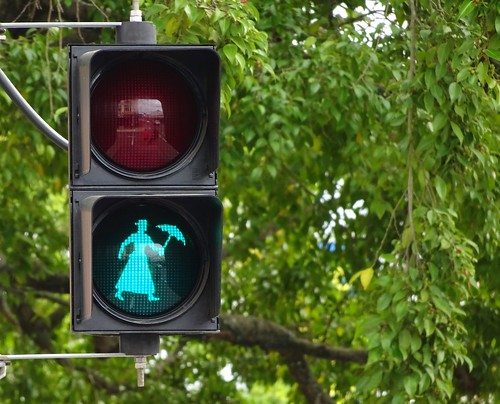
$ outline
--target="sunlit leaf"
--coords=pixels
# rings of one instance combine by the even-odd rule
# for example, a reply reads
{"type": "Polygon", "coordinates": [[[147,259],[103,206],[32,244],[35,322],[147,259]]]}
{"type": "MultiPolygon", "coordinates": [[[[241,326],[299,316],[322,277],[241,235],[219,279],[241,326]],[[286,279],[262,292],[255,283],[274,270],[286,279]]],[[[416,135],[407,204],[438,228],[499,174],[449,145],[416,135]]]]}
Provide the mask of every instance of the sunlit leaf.
{"type": "Polygon", "coordinates": [[[470,0],[464,0],[459,9],[458,19],[459,18],[460,19],[465,17],[471,13],[474,9],[475,8],[475,4],[474,1],[470,0]]]}
{"type": "Polygon", "coordinates": [[[366,268],[366,269],[362,271],[360,278],[361,282],[362,285],[365,290],[368,289],[369,286],[374,274],[374,272],[373,268],[369,267],[371,268],[366,268]]]}

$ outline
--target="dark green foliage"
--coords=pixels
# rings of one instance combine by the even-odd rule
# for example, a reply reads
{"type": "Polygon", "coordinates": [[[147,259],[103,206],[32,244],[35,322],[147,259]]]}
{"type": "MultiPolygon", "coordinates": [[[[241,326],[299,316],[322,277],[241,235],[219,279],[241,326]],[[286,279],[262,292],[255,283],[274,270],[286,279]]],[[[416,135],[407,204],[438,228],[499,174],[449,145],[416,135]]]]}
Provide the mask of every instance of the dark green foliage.
{"type": "MultiPolygon", "coordinates": [[[[342,14],[338,2],[238,0],[141,1],[145,16],[157,25],[159,43],[216,43],[223,63],[220,186],[224,208],[223,333],[211,339],[172,337],[162,339],[163,355],[151,362],[145,390],[137,391],[132,360],[15,362],[0,385],[2,402],[117,402],[301,402],[330,399],[339,402],[384,400],[390,402],[458,402],[460,397],[481,402],[499,399],[499,251],[500,6],[494,1],[382,1],[363,9],[364,1],[344,1],[342,14]],[[346,347],[347,360],[341,360],[331,348],[346,347]],[[366,364],[354,352],[362,348],[366,364]],[[293,372],[299,362],[303,373],[293,372]]],[[[66,155],[47,142],[0,91],[0,353],[53,352],[85,352],[103,349],[102,341],[69,335],[68,294],[66,155]]],[[[66,135],[66,51],[63,45],[74,33],[53,29],[46,32],[29,32],[0,44],[0,65],[41,115],[62,134],[66,135]]],[[[107,0],[80,10],[80,20],[126,19],[129,1],[107,0]]],[[[65,2],[62,17],[76,19],[74,2],[65,2]]],[[[103,41],[112,42],[110,31],[102,31],[103,41]]]]}

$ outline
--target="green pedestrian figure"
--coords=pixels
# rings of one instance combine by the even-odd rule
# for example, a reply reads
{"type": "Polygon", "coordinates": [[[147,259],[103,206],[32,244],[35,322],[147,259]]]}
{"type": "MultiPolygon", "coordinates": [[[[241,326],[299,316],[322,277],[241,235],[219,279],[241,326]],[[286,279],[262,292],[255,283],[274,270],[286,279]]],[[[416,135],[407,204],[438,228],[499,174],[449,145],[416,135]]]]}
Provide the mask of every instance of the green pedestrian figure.
{"type": "Polygon", "coordinates": [[[126,247],[133,244],[133,252],[128,256],[128,260],[124,269],[115,287],[117,290],[115,297],[120,300],[125,300],[121,293],[128,292],[138,294],[146,294],[150,302],[161,300],[154,296],[155,288],[149,265],[148,258],[146,251],[148,248],[156,252],[162,257],[164,254],[164,248],[155,244],[151,238],[146,232],[148,225],[147,220],[142,219],[135,223],[138,229],[136,233],[132,234],[121,244],[118,255],[119,260],[124,258],[123,254],[126,247]]]}

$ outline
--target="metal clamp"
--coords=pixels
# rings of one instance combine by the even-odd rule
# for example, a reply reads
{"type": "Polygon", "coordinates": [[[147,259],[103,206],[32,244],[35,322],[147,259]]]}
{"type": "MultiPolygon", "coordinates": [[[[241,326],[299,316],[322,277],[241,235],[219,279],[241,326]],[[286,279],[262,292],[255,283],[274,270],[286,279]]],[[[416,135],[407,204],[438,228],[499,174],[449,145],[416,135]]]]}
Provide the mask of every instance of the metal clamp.
{"type": "Polygon", "coordinates": [[[2,379],[5,377],[6,377],[7,370],[7,366],[11,364],[11,362],[5,357],[0,355],[0,379],[2,379]]]}

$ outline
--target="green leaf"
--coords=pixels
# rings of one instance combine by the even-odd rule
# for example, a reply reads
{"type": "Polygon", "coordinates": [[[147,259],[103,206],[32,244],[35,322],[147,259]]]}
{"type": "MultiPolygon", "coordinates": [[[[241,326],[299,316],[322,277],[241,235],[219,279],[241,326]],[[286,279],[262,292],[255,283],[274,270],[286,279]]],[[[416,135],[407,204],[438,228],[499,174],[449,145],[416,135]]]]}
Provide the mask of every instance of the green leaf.
{"type": "Polygon", "coordinates": [[[174,10],[178,12],[179,11],[182,9],[184,9],[188,4],[188,0],[175,0],[174,5],[174,10]]]}
{"type": "Polygon", "coordinates": [[[381,259],[389,263],[393,263],[396,262],[396,257],[392,254],[390,253],[380,254],[380,259],[381,259]]]}
{"type": "Polygon", "coordinates": [[[378,298],[377,303],[377,312],[381,312],[388,308],[391,302],[392,298],[392,296],[388,293],[384,293],[378,298]]]}
{"type": "Polygon", "coordinates": [[[465,0],[461,5],[459,9],[459,13],[458,18],[461,19],[465,17],[471,13],[474,10],[475,6],[474,2],[471,0],[465,0]]]}
{"type": "Polygon", "coordinates": [[[445,42],[438,47],[437,55],[439,64],[445,64],[450,52],[450,47],[448,43],[446,42],[445,42]]]}
{"type": "Polygon", "coordinates": [[[404,299],[407,295],[406,291],[404,290],[398,290],[393,297],[393,302],[398,302],[404,299]]]}
{"type": "MultiPolygon", "coordinates": [[[[434,382],[435,378],[434,369],[431,367],[426,365],[425,370],[431,381],[432,382],[434,382]]],[[[430,361],[429,362],[430,364],[430,361]]]]}
{"type": "Polygon", "coordinates": [[[448,121],[448,116],[441,112],[439,112],[434,118],[432,125],[433,129],[435,132],[439,131],[445,126],[448,121]]]}
{"type": "Polygon", "coordinates": [[[225,15],[220,12],[216,12],[212,17],[213,20],[218,19],[218,23],[220,31],[222,35],[226,35],[227,32],[231,26],[231,21],[227,18],[221,18],[225,15]]]}
{"type": "Polygon", "coordinates": [[[434,98],[438,101],[439,105],[444,105],[446,100],[445,99],[444,94],[445,94],[441,86],[440,86],[437,85],[430,88],[430,91],[434,98]]]}
{"type": "Polygon", "coordinates": [[[230,63],[233,63],[235,60],[236,55],[238,50],[237,46],[233,44],[228,44],[224,46],[222,50],[224,54],[230,63]]]}
{"type": "Polygon", "coordinates": [[[273,165],[269,163],[266,166],[267,171],[268,171],[272,178],[276,178],[278,172],[277,168],[273,165]]]}
{"type": "Polygon", "coordinates": [[[404,229],[401,239],[402,247],[405,248],[409,247],[411,243],[413,240],[413,233],[411,229],[411,228],[408,227],[404,229]]]}
{"type": "Polygon", "coordinates": [[[426,374],[424,374],[421,378],[418,384],[419,391],[420,393],[424,393],[428,388],[430,385],[431,381],[430,377],[426,374]]]}
{"type": "Polygon", "coordinates": [[[433,296],[433,301],[437,309],[443,313],[448,317],[451,317],[451,309],[450,305],[447,300],[444,299],[440,296],[433,296]]]}
{"type": "Polygon", "coordinates": [[[485,52],[489,57],[494,59],[500,61],[500,50],[498,49],[487,49],[485,52]]]}
{"type": "Polygon", "coordinates": [[[383,350],[387,351],[390,350],[391,344],[393,340],[394,336],[394,333],[389,330],[385,331],[380,337],[380,346],[381,346],[383,350]]]}
{"type": "Polygon", "coordinates": [[[408,302],[404,300],[401,300],[396,306],[394,310],[395,312],[397,322],[398,321],[400,321],[405,317],[409,310],[408,302]]]}
{"type": "Polygon", "coordinates": [[[429,113],[433,113],[434,111],[434,97],[428,92],[426,92],[424,96],[424,104],[426,109],[429,113]]]}
{"type": "Polygon", "coordinates": [[[173,36],[178,30],[180,25],[180,19],[177,18],[173,16],[169,18],[165,26],[165,31],[169,37],[173,36]]]}
{"type": "Polygon", "coordinates": [[[439,81],[440,80],[448,73],[448,67],[447,63],[437,63],[435,67],[436,79],[437,80],[439,81]]]}
{"type": "Polygon", "coordinates": [[[462,94],[462,90],[459,84],[455,82],[454,82],[450,84],[449,89],[449,93],[452,103],[456,101],[462,94]]]}
{"type": "Polygon", "coordinates": [[[400,394],[395,394],[391,399],[390,403],[393,404],[402,404],[406,401],[405,400],[403,393],[398,393],[400,394]]]}
{"type": "Polygon", "coordinates": [[[54,119],[56,119],[57,120],[61,114],[64,114],[68,112],[68,107],[66,106],[57,109],[54,114],[54,119]]]}
{"type": "Polygon", "coordinates": [[[383,320],[380,316],[376,315],[371,315],[364,319],[363,324],[363,328],[366,333],[377,333],[378,335],[380,325],[382,324],[383,320]]]}
{"type": "Polygon", "coordinates": [[[361,378],[357,384],[357,388],[362,391],[370,391],[378,386],[382,380],[383,372],[382,370],[377,370],[375,373],[366,375],[362,377],[361,378]]]}
{"type": "Polygon", "coordinates": [[[428,69],[428,70],[425,71],[424,77],[425,83],[428,88],[432,88],[435,87],[436,81],[435,74],[433,70],[428,69]]]}
{"type": "Polygon", "coordinates": [[[429,300],[429,293],[425,289],[421,291],[420,296],[420,301],[425,303],[426,302],[429,300]]]}
{"type": "Polygon", "coordinates": [[[453,391],[453,387],[448,383],[440,379],[438,379],[437,378],[436,383],[438,387],[447,397],[451,397],[451,395],[453,391]]]}
{"type": "Polygon", "coordinates": [[[368,359],[366,363],[366,365],[369,365],[379,361],[382,357],[382,355],[383,351],[379,348],[375,348],[377,349],[371,349],[368,354],[368,359]]]}
{"type": "Polygon", "coordinates": [[[436,363],[437,365],[441,364],[444,360],[446,354],[445,351],[441,350],[440,349],[437,353],[437,358],[436,363]]]}
{"type": "Polygon", "coordinates": [[[380,198],[373,198],[373,200],[371,201],[369,209],[375,213],[375,214],[379,219],[383,217],[386,212],[390,211],[390,207],[385,201],[380,198]]]}
{"type": "Polygon", "coordinates": [[[304,42],[304,47],[307,49],[311,48],[316,42],[316,37],[312,36],[309,36],[304,42]]]}
{"type": "Polygon", "coordinates": [[[463,133],[461,129],[456,123],[452,122],[450,122],[452,129],[453,132],[459,140],[461,145],[463,143],[464,137],[463,133]]]}
{"type": "Polygon", "coordinates": [[[468,67],[466,68],[461,69],[457,75],[457,81],[460,82],[466,79],[470,76],[470,71],[468,67]]]}
{"type": "Polygon", "coordinates": [[[434,181],[435,187],[435,188],[440,199],[444,201],[446,199],[447,191],[447,186],[445,182],[441,177],[437,176],[436,177],[434,181]]]}
{"type": "Polygon", "coordinates": [[[401,352],[403,356],[405,359],[408,355],[408,350],[411,344],[411,334],[407,329],[403,329],[399,335],[398,341],[399,343],[399,349],[401,352]]]}
{"type": "Polygon", "coordinates": [[[313,95],[317,93],[321,88],[321,83],[317,81],[313,81],[315,82],[310,83],[310,93],[313,95]]]}
{"type": "Polygon", "coordinates": [[[473,153],[481,163],[484,167],[486,160],[485,162],[485,157],[483,153],[482,153],[478,150],[474,148],[472,149],[471,149],[473,153]]]}
{"type": "Polygon", "coordinates": [[[434,321],[431,319],[426,317],[425,319],[424,317],[424,327],[426,334],[427,337],[431,336],[434,332],[436,327],[434,321]]]}
{"type": "Polygon", "coordinates": [[[243,70],[245,69],[246,65],[246,60],[241,53],[236,53],[235,58],[238,64],[241,68],[243,70]]]}
{"type": "Polygon", "coordinates": [[[468,356],[464,356],[464,360],[468,366],[469,372],[472,372],[473,368],[473,364],[471,360],[468,356]]]}
{"type": "Polygon", "coordinates": [[[418,384],[418,380],[417,377],[412,375],[413,376],[408,376],[403,379],[403,385],[405,390],[408,395],[408,396],[413,397],[416,393],[418,384]]]}
{"type": "Polygon", "coordinates": [[[411,348],[411,352],[415,353],[416,352],[419,350],[422,344],[422,341],[419,334],[413,334],[411,337],[411,341],[410,346],[411,348]]]}
{"type": "Polygon", "coordinates": [[[477,71],[479,80],[481,83],[484,83],[488,81],[489,77],[488,71],[489,67],[489,64],[487,63],[480,62],[477,67],[477,71]]]}

